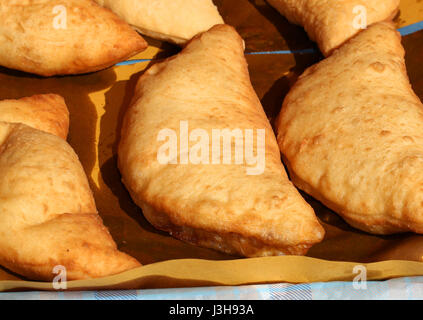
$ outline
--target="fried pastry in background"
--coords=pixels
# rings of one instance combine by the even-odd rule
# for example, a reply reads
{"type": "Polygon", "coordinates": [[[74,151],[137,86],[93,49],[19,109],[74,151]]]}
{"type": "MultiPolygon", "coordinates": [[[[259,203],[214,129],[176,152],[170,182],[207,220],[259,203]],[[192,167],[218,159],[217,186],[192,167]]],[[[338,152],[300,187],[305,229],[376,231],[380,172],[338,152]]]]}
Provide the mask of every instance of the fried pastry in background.
{"type": "Polygon", "coordinates": [[[388,234],[410,231],[423,234],[423,105],[412,89],[406,71],[401,37],[392,23],[383,22],[375,24],[359,34],[333,53],[331,57],[307,69],[286,97],[276,125],[278,141],[294,184],[339,214],[353,227],[375,234],[388,234]]]}
{"type": "Polygon", "coordinates": [[[109,10],[101,7],[92,0],[70,0],[66,1],[52,0],[0,0],[0,65],[13,69],[45,76],[88,73],[109,67],[146,49],[147,44],[143,38],[126,23],[109,10]]]}
{"type": "Polygon", "coordinates": [[[67,135],[69,121],[67,108],[62,97],[53,94],[35,96],[18,100],[5,100],[0,103],[0,264],[11,271],[31,279],[48,281],[54,278],[53,269],[57,266],[65,266],[68,280],[93,278],[116,274],[140,265],[135,259],[119,251],[97,212],[96,206],[83,169],[75,152],[63,138],[67,135]]]}
{"type": "MultiPolygon", "coordinates": [[[[288,179],[280,158],[280,153],[274,134],[258,98],[251,84],[243,48],[243,41],[234,28],[227,25],[218,25],[195,37],[181,53],[153,66],[145,72],[138,82],[134,99],[125,116],[118,154],[120,170],[125,184],[136,204],[142,208],[145,216],[156,228],[169,232],[172,236],[197,245],[247,257],[289,254],[303,255],[314,244],[322,240],[325,233],[313,211],[288,179]],[[182,159],[197,153],[182,146],[183,133],[180,129],[184,121],[192,132],[200,130],[205,136],[212,137],[214,130],[251,130],[256,140],[255,132],[262,129],[265,133],[265,144],[261,147],[255,141],[253,152],[265,154],[265,165],[262,173],[248,173],[249,165],[244,161],[237,164],[233,159],[228,163],[210,160],[216,155],[213,151],[196,164],[182,159]],[[181,144],[174,159],[167,163],[159,161],[159,153],[164,144],[160,136],[162,130],[174,132],[181,144]]],[[[208,150],[215,150],[208,139],[207,144],[208,150]]],[[[191,147],[196,142],[191,140],[191,147]]]]}
{"type": "Polygon", "coordinates": [[[161,40],[168,41],[180,45],[182,45],[199,33],[206,31],[215,25],[224,23],[222,18],[212,0],[96,0],[99,4],[109,8],[126,21],[142,34],[161,40]]]}
{"type": "Polygon", "coordinates": [[[266,0],[292,23],[302,25],[307,32],[311,40],[317,42],[320,49],[325,56],[329,56],[333,50],[339,47],[346,41],[359,32],[363,30],[361,28],[363,22],[369,26],[374,23],[392,19],[394,18],[399,8],[400,0],[266,0]]]}

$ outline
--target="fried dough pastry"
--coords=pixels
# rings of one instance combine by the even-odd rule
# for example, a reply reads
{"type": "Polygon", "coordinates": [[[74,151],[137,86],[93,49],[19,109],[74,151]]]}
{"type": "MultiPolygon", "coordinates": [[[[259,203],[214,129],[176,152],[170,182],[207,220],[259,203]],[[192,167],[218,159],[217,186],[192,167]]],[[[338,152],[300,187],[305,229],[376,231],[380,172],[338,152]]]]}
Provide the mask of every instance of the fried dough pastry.
{"type": "Polygon", "coordinates": [[[407,75],[401,38],[392,23],[383,22],[375,24],[352,39],[326,59],[305,71],[286,97],[276,124],[278,141],[291,177],[296,186],[314,197],[338,213],[353,227],[375,234],[389,234],[408,231],[423,233],[423,105],[413,91],[407,75]]]}
{"type": "Polygon", "coordinates": [[[67,139],[69,124],[69,113],[64,100],[61,96],[53,94],[45,94],[29,97],[25,97],[18,100],[4,100],[0,101],[0,121],[5,122],[26,124],[31,127],[60,137],[65,140],[67,139]]]}
{"type": "Polygon", "coordinates": [[[368,25],[378,22],[393,19],[398,11],[400,0],[266,0],[292,23],[303,26],[312,40],[318,43],[321,51],[325,56],[329,56],[333,50],[339,47],[349,39],[362,30],[360,23],[364,21],[368,25]]]}
{"type": "Polygon", "coordinates": [[[126,21],[142,34],[161,40],[168,41],[180,45],[182,45],[199,33],[206,31],[215,25],[224,23],[216,7],[211,0],[96,0],[99,4],[109,8],[126,21]]]}
{"type": "Polygon", "coordinates": [[[195,37],[180,54],[148,69],[138,82],[134,99],[125,116],[118,154],[120,170],[125,184],[136,204],[141,207],[146,218],[157,228],[168,232],[173,236],[193,244],[218,250],[231,254],[253,257],[258,256],[293,254],[298,255],[305,254],[312,245],[322,240],[324,232],[313,211],[288,179],[280,158],[280,153],[274,134],[258,98],[251,84],[243,49],[243,40],[231,26],[219,25],[195,37]],[[265,154],[265,166],[261,174],[248,173],[249,164],[245,161],[237,163],[233,160],[225,163],[215,152],[223,146],[210,145],[210,140],[206,141],[208,149],[213,151],[204,157],[202,162],[191,161],[193,143],[191,133],[196,132],[212,138],[213,130],[262,130],[266,133],[264,147],[254,142],[253,154],[265,154]],[[159,161],[159,153],[164,143],[159,137],[162,131],[173,132],[181,142],[176,158],[167,163],[159,161]],[[184,136],[179,126],[185,122],[190,128],[191,147],[182,147],[184,136]],[[215,156],[221,160],[213,163],[210,159],[215,156]],[[183,161],[189,155],[190,161],[183,161]]]}
{"type": "Polygon", "coordinates": [[[63,99],[55,95],[39,95],[19,100],[5,100],[0,103],[0,265],[16,273],[35,280],[50,280],[54,278],[53,270],[54,266],[65,266],[68,280],[102,277],[122,272],[140,265],[135,259],[119,251],[97,212],[93,196],[83,169],[75,152],[63,138],[67,135],[69,121],[67,109],[63,99]]]}
{"type": "Polygon", "coordinates": [[[147,44],[143,38],[126,23],[110,11],[100,6],[91,0],[70,0],[66,1],[52,0],[0,0],[0,65],[10,68],[45,76],[87,73],[104,69],[130,57],[146,49],[147,44]]]}

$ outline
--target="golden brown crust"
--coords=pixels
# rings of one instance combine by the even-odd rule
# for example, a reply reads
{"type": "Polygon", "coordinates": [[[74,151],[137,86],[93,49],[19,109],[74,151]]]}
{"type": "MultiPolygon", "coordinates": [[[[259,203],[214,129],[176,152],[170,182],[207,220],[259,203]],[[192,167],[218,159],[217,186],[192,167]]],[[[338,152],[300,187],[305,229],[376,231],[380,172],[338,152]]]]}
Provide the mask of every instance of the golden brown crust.
{"type": "Polygon", "coordinates": [[[42,95],[35,95],[31,97],[27,97],[17,100],[6,100],[0,101],[0,121],[12,123],[22,123],[34,128],[60,137],[66,140],[68,134],[69,124],[69,113],[64,100],[61,96],[53,94],[44,94],[42,95]]]}
{"type": "Polygon", "coordinates": [[[2,23],[0,27],[0,65],[10,68],[45,76],[86,73],[101,70],[128,58],[145,49],[148,45],[141,36],[128,25],[109,10],[101,7],[92,0],[70,0],[65,2],[57,0],[9,0],[0,2],[0,19],[2,23]],[[66,12],[66,25],[63,19],[59,20],[61,12],[66,12]],[[55,8],[62,8],[66,11],[55,11],[55,8]]]}
{"type": "Polygon", "coordinates": [[[0,264],[14,272],[22,275],[29,279],[49,281],[54,278],[53,269],[57,266],[65,266],[67,280],[78,280],[103,277],[123,272],[140,266],[137,260],[118,250],[108,231],[104,226],[100,217],[96,214],[71,213],[73,214],[58,214],[57,217],[40,224],[35,225],[19,230],[19,236],[15,237],[12,243],[3,244],[0,248],[0,264]]]}
{"type": "MultiPolygon", "coordinates": [[[[220,236],[214,245],[207,239],[197,243],[215,248],[232,247],[231,252],[260,254],[256,248],[247,248],[225,243],[225,235],[236,235],[246,241],[253,238],[264,247],[278,250],[293,248],[290,252],[303,253],[313,244],[322,240],[324,233],[312,209],[299,194],[287,177],[280,159],[280,154],[273,131],[251,84],[243,51],[243,41],[231,26],[219,25],[194,38],[180,54],[152,67],[144,73],[138,84],[133,102],[125,117],[119,151],[119,166],[126,186],[135,202],[140,206],[148,205],[156,212],[166,214],[171,227],[184,228],[184,233],[178,232],[175,236],[194,242],[194,238],[185,236],[192,231],[207,233],[206,238],[220,236]],[[179,132],[180,121],[187,121],[191,130],[200,128],[208,132],[211,138],[213,129],[265,129],[265,152],[266,160],[263,175],[246,175],[247,164],[188,164],[165,165],[158,162],[157,153],[162,143],[156,140],[161,129],[170,129],[179,132]]],[[[255,144],[254,153],[258,150],[255,144]]]]}
{"type": "Polygon", "coordinates": [[[378,234],[412,231],[423,233],[423,194],[422,190],[423,176],[423,106],[411,87],[406,71],[401,37],[392,23],[377,23],[350,40],[330,57],[305,71],[286,97],[279,117],[276,124],[278,141],[294,183],[301,189],[310,194],[338,213],[350,224],[365,231],[378,234]]]}
{"type": "Polygon", "coordinates": [[[369,26],[374,23],[393,19],[399,8],[400,0],[266,0],[273,6],[292,23],[302,25],[305,29],[312,40],[317,42],[322,52],[325,56],[329,56],[333,51],[362,30],[354,26],[354,22],[358,15],[362,11],[355,11],[355,8],[364,7],[366,10],[366,21],[369,26]]]}
{"type": "Polygon", "coordinates": [[[256,257],[286,255],[305,255],[309,248],[315,243],[305,243],[301,245],[287,246],[280,246],[280,244],[270,245],[257,238],[251,237],[247,237],[237,233],[222,233],[200,229],[191,228],[186,226],[181,226],[173,224],[166,213],[156,211],[152,207],[147,204],[142,204],[141,207],[144,215],[149,222],[157,228],[163,231],[169,232],[173,236],[186,242],[196,245],[217,250],[232,255],[239,255],[247,257],[256,257]]]}
{"type": "Polygon", "coordinates": [[[91,278],[115,274],[139,266],[135,259],[117,250],[116,245],[98,215],[93,196],[83,169],[76,154],[62,136],[62,126],[58,128],[58,136],[49,133],[53,119],[59,120],[60,115],[64,116],[63,123],[67,123],[67,112],[61,111],[63,98],[53,95],[42,95],[14,101],[8,100],[0,102],[0,110],[13,110],[10,114],[25,124],[5,122],[0,118],[0,264],[12,271],[32,279],[41,280],[50,280],[54,277],[53,268],[59,265],[66,267],[68,280],[91,278]],[[30,112],[36,118],[37,114],[28,104],[35,102],[33,108],[40,108],[40,119],[32,119],[28,122],[26,112],[30,112]],[[60,111],[56,112],[51,106],[58,103],[60,111]],[[33,122],[40,130],[29,127],[33,122]],[[24,112],[23,118],[18,115],[19,109],[24,112]]]}
{"type": "Polygon", "coordinates": [[[199,33],[206,31],[215,25],[224,23],[217,9],[212,0],[110,0],[95,0],[100,4],[110,9],[140,32],[146,35],[160,40],[169,41],[179,45],[183,45],[199,33]]]}

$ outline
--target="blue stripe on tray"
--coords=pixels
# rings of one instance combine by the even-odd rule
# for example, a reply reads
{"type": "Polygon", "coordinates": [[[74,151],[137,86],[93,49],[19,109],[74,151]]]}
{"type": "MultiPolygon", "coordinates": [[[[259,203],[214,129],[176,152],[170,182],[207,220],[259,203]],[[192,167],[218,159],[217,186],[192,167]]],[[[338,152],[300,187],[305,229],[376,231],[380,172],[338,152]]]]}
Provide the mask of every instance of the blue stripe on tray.
{"type": "Polygon", "coordinates": [[[134,60],[130,60],[121,62],[115,65],[117,66],[130,65],[143,62],[148,62],[154,60],[152,59],[138,59],[134,60]]]}
{"type": "Polygon", "coordinates": [[[313,53],[317,52],[317,50],[313,48],[308,48],[310,49],[294,50],[288,50],[272,51],[254,52],[245,53],[248,55],[257,55],[276,54],[294,54],[301,53],[299,54],[313,53]]]}
{"type": "Polygon", "coordinates": [[[416,23],[415,23],[405,27],[403,27],[397,30],[402,34],[400,35],[404,36],[417,32],[421,30],[423,30],[423,21],[421,21],[416,23]]]}
{"type": "MultiPolygon", "coordinates": [[[[245,53],[248,55],[258,55],[281,54],[306,54],[315,53],[318,51],[313,48],[308,48],[310,49],[292,50],[267,51],[257,52],[253,52],[245,53]]],[[[399,29],[398,30],[402,36],[404,36],[423,30],[423,21],[421,21],[399,29]]],[[[131,65],[143,62],[149,62],[154,59],[137,59],[135,60],[130,60],[118,63],[116,66],[131,65]]]]}

